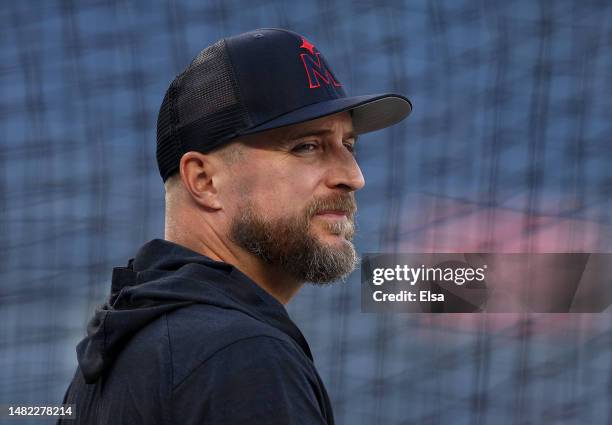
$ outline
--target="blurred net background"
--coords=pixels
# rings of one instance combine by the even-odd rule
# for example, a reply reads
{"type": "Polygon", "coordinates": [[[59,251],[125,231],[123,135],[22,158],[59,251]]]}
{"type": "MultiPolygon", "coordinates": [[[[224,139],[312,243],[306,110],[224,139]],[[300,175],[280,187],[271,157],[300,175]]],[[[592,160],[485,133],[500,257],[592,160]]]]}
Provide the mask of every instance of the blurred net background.
{"type": "MultiPolygon", "coordinates": [[[[109,291],[112,267],[125,265],[144,242],[163,235],[163,188],[155,163],[155,121],[166,86],[202,48],[223,37],[260,27],[284,27],[305,35],[321,50],[350,95],[390,91],[406,94],[414,103],[413,115],[395,127],[362,136],[357,151],[367,185],[358,195],[360,234],[355,238],[359,252],[441,251],[542,252],[611,252],[612,128],[612,3],[600,1],[315,1],[221,0],[168,2],[130,1],[4,1],[0,10],[1,147],[0,152],[0,404],[59,403],[76,367],[75,344],[84,336],[87,319],[109,291]]],[[[612,324],[609,314],[537,315],[445,315],[365,314],[360,311],[359,272],[348,283],[325,288],[305,287],[287,308],[312,345],[318,367],[330,393],[339,424],[612,424],[612,324]]]]}

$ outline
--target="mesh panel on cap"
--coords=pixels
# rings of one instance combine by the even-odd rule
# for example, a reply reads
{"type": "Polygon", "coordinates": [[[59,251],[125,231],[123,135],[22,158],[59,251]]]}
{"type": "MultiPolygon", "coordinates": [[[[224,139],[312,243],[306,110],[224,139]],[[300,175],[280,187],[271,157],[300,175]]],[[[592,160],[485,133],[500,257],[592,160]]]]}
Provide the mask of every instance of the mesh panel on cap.
{"type": "Polygon", "coordinates": [[[241,103],[238,86],[228,56],[224,40],[221,40],[201,51],[192,61],[186,70],[175,79],[166,93],[158,118],[158,149],[157,154],[160,173],[165,181],[169,175],[177,171],[182,154],[190,150],[207,152],[236,136],[241,130],[250,126],[250,119],[245,108],[241,103]],[[160,126],[170,127],[160,129],[160,126]]]}
{"type": "Polygon", "coordinates": [[[236,94],[237,86],[234,81],[232,70],[229,65],[226,55],[224,41],[222,40],[201,51],[181,76],[178,85],[176,105],[180,126],[185,126],[199,119],[204,115],[211,115],[235,106],[240,103],[236,94]]]}
{"type": "Polygon", "coordinates": [[[157,149],[156,154],[159,170],[164,183],[168,177],[178,169],[181,153],[180,141],[179,141],[175,131],[175,121],[172,115],[171,101],[172,97],[171,93],[174,89],[174,80],[166,92],[159,111],[157,123],[157,149]]]}

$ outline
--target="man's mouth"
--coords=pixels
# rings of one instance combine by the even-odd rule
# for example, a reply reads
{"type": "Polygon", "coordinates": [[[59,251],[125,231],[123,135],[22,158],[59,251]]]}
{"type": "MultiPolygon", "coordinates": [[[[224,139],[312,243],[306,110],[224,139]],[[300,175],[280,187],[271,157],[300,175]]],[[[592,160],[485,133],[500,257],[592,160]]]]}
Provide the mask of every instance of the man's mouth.
{"type": "Polygon", "coordinates": [[[348,218],[349,214],[348,212],[340,210],[324,210],[317,213],[316,216],[325,217],[323,218],[337,219],[348,218]]]}

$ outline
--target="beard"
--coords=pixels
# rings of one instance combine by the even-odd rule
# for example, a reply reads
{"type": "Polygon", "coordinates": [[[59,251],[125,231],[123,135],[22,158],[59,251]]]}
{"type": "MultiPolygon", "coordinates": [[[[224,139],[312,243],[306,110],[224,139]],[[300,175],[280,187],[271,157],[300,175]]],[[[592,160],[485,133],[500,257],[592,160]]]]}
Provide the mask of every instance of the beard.
{"type": "Polygon", "coordinates": [[[230,238],[235,243],[268,264],[279,268],[299,281],[322,284],[345,279],[356,267],[359,262],[359,258],[351,241],[355,232],[354,216],[356,211],[355,201],[352,195],[335,196],[331,197],[316,198],[305,207],[303,212],[294,216],[284,217],[277,219],[269,219],[257,212],[252,202],[246,201],[240,208],[240,212],[232,221],[230,228],[230,238]],[[312,220],[317,213],[330,210],[345,211],[349,220],[322,221],[323,231],[341,236],[341,245],[326,244],[310,233],[312,220]]]}

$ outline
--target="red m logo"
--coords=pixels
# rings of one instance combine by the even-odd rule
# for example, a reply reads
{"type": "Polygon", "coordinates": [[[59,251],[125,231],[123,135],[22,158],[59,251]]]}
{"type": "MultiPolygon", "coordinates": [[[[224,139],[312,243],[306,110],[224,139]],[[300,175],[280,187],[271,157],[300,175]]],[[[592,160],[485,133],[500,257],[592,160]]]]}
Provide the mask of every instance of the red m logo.
{"type": "Polygon", "coordinates": [[[331,73],[323,64],[321,60],[320,53],[317,52],[314,57],[305,53],[300,54],[303,63],[309,80],[309,86],[311,89],[320,87],[320,83],[319,79],[323,80],[325,84],[332,84],[340,88],[341,84],[335,81],[331,73]]]}

